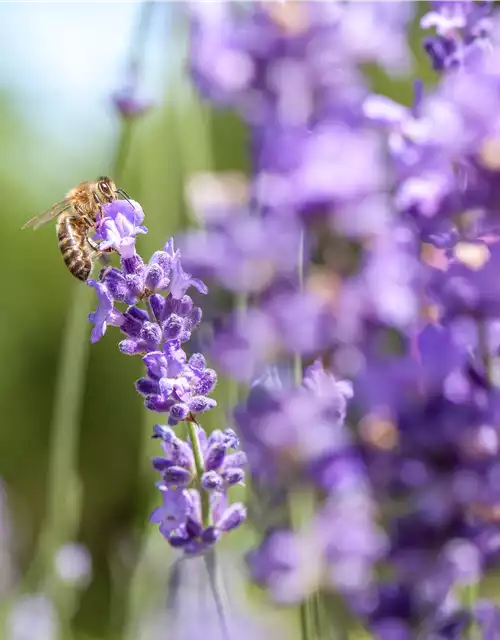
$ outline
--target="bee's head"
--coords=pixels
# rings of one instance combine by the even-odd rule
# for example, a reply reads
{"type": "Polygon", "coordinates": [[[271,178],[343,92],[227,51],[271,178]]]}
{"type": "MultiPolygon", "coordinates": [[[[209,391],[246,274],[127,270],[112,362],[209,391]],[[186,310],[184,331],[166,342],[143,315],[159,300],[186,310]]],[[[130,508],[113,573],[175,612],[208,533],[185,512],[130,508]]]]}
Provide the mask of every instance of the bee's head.
{"type": "Polygon", "coordinates": [[[99,200],[103,202],[111,202],[116,199],[116,187],[114,183],[110,178],[106,177],[100,177],[97,181],[97,189],[99,196],[99,200]]]}

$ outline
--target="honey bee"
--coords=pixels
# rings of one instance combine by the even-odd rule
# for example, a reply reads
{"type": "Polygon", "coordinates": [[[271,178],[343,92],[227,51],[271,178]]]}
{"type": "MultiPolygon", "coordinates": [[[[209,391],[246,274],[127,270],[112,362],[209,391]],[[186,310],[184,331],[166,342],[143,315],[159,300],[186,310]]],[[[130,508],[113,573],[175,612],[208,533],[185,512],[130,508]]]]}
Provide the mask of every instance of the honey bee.
{"type": "Polygon", "coordinates": [[[103,204],[109,203],[117,199],[118,194],[123,194],[128,201],[127,195],[121,189],[117,189],[113,181],[107,177],[100,177],[95,181],[82,183],[68,192],[64,199],[25,223],[23,229],[29,227],[35,229],[58,217],[56,228],[58,239],[58,243],[64,262],[72,275],[82,281],[86,281],[90,275],[95,259],[103,254],[98,245],[89,235],[96,228],[97,216],[103,204]]]}

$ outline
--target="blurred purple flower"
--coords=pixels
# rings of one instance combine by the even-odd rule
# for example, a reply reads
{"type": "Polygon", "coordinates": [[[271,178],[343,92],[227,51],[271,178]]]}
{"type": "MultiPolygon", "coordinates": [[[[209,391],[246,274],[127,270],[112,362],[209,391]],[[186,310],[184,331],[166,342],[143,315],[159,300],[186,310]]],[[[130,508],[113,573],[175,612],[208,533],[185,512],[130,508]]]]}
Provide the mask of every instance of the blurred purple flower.
{"type": "Polygon", "coordinates": [[[252,387],[246,404],[237,408],[235,412],[235,419],[249,458],[249,463],[255,476],[262,476],[276,479],[281,473],[291,481],[297,482],[305,478],[311,480],[320,487],[327,489],[334,476],[334,467],[337,461],[348,469],[351,452],[351,440],[344,424],[348,400],[353,395],[349,382],[336,380],[332,374],[325,371],[319,361],[306,371],[302,386],[277,388],[272,377],[266,376],[255,382],[252,387]]]}
{"type": "Polygon", "coordinates": [[[83,545],[76,543],[67,543],[58,549],[54,559],[54,564],[59,578],[70,585],[77,586],[81,588],[88,585],[92,578],[92,559],[89,550],[83,545]]]}
{"type": "Polygon", "coordinates": [[[229,319],[228,326],[220,330],[216,335],[212,348],[213,355],[220,367],[236,379],[243,381],[249,381],[261,372],[265,365],[288,353],[313,354],[331,345],[335,335],[335,328],[333,312],[326,301],[311,291],[286,291],[276,292],[259,306],[251,307],[243,314],[236,313],[229,319]]]}
{"type": "Polygon", "coordinates": [[[500,609],[496,603],[485,599],[479,599],[474,606],[474,614],[476,619],[480,626],[483,640],[494,640],[497,635],[500,628],[500,609]]]}
{"type": "Polygon", "coordinates": [[[248,559],[252,578],[270,591],[272,599],[283,604],[295,604],[301,602],[321,588],[334,588],[347,597],[365,593],[374,582],[373,566],[382,556],[386,548],[386,540],[383,532],[374,521],[373,502],[368,492],[368,486],[363,478],[359,484],[359,478],[352,483],[346,478],[330,492],[326,503],[307,525],[295,533],[289,530],[276,530],[269,532],[259,548],[249,554],[248,559]]]}
{"type": "Polygon", "coordinates": [[[438,71],[445,71],[451,68],[465,64],[469,58],[486,50],[489,43],[488,38],[492,27],[492,23],[489,17],[493,8],[493,3],[489,0],[483,1],[463,0],[432,1],[433,10],[425,14],[421,19],[420,24],[423,29],[436,28],[436,36],[429,37],[424,40],[424,48],[429,56],[434,69],[438,71]]]}
{"type": "Polygon", "coordinates": [[[55,608],[52,602],[48,597],[41,593],[22,595],[21,597],[14,601],[11,609],[8,615],[5,628],[6,636],[9,640],[59,640],[60,636],[59,622],[55,608]]]}
{"type": "Polygon", "coordinates": [[[500,314],[500,292],[498,276],[500,265],[500,243],[486,245],[483,241],[467,245],[467,255],[460,259],[455,257],[450,263],[447,270],[435,270],[429,281],[429,293],[442,311],[441,320],[447,322],[461,316],[470,316],[476,319],[498,318],[500,314]]]}
{"type": "Polygon", "coordinates": [[[128,85],[123,88],[112,95],[112,102],[117,111],[123,118],[130,119],[138,117],[147,112],[151,107],[151,101],[138,96],[136,88],[130,85],[128,85]]]}
{"type": "Polygon", "coordinates": [[[297,254],[299,245],[300,231],[296,221],[290,218],[270,217],[260,218],[250,214],[245,210],[228,210],[224,216],[219,216],[215,222],[198,231],[192,231],[181,240],[183,260],[189,267],[205,277],[215,278],[226,288],[235,292],[247,292],[252,293],[264,290],[276,279],[292,275],[296,270],[297,254]]]}

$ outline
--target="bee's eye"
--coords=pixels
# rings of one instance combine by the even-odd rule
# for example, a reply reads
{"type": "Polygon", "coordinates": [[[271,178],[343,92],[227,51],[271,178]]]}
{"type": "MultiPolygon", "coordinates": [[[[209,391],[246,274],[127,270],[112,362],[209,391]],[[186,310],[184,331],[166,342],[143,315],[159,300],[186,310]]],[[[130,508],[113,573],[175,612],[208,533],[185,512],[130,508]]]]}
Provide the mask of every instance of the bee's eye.
{"type": "Polygon", "coordinates": [[[99,183],[99,187],[100,191],[106,195],[109,195],[110,193],[110,188],[107,182],[102,181],[99,183]]]}

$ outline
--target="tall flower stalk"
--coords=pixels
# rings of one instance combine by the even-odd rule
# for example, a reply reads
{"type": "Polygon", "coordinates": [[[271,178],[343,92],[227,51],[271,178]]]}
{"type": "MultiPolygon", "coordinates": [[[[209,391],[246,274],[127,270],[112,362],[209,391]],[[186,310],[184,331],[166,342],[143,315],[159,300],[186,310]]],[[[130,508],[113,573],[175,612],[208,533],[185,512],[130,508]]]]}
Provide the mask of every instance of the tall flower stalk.
{"type": "Polygon", "coordinates": [[[116,201],[105,208],[95,238],[120,253],[121,269],[114,267],[102,269],[99,279],[87,281],[97,292],[98,308],[88,317],[94,326],[91,337],[93,342],[101,340],[110,325],[119,327],[124,336],[118,347],[124,355],[140,355],[145,365],[145,376],[136,381],[136,389],[143,396],[147,410],[166,415],[167,425],[155,424],[152,436],[162,443],[163,456],[153,458],[153,467],[161,476],[157,483],[163,503],[152,512],[151,522],[159,525],[160,532],[172,548],[183,552],[186,557],[209,553],[220,538],[243,523],[246,517],[246,510],[241,503],[230,504],[228,494],[230,487],[243,483],[246,455],[240,450],[238,438],[231,429],[213,431],[208,437],[199,423],[199,417],[217,405],[210,395],[218,380],[215,371],[207,367],[204,355],[195,352],[188,358],[182,345],[190,340],[192,333],[201,322],[202,313],[186,291],[193,286],[201,295],[209,292],[202,281],[191,277],[182,267],[180,252],[174,249],[173,238],[145,264],[134,248],[136,236],[148,231],[142,224],[144,216],[138,203],[130,201],[116,201]],[[186,440],[176,434],[185,426],[186,440]],[[115,305],[129,305],[122,311],[115,305]]]}

